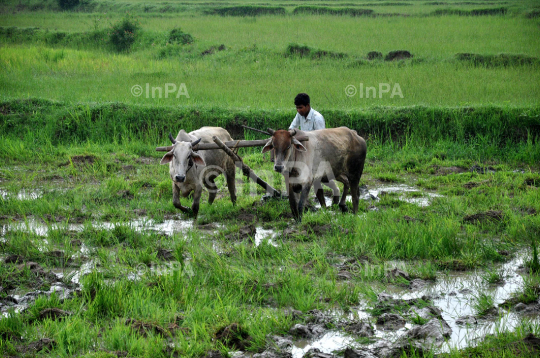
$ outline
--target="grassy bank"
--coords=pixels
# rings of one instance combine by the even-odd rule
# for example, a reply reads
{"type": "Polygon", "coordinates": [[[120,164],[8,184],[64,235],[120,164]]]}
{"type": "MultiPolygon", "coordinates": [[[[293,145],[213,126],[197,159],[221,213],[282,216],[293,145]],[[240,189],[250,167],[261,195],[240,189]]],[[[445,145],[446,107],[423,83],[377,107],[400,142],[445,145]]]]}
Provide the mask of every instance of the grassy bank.
{"type": "MultiPolygon", "coordinates": [[[[33,128],[41,128],[39,135],[35,139],[39,143],[66,144],[89,140],[98,143],[124,143],[130,140],[138,140],[160,142],[169,132],[176,133],[180,128],[190,131],[205,125],[226,127],[238,139],[245,137],[241,124],[259,128],[287,128],[295,114],[294,110],[268,111],[257,109],[232,110],[218,107],[179,106],[175,107],[131,105],[121,103],[89,104],[78,104],[72,105],[37,99],[25,100],[13,100],[0,103],[3,115],[0,119],[0,127],[6,139],[22,139],[33,134],[33,128]]],[[[328,127],[348,126],[370,140],[385,142],[394,140],[401,145],[413,139],[417,144],[429,145],[438,141],[455,141],[463,144],[480,141],[502,148],[516,143],[536,144],[540,135],[540,109],[489,106],[445,108],[415,106],[402,108],[380,107],[362,111],[340,110],[327,110],[324,114],[328,127]]],[[[532,156],[531,163],[537,158],[532,156]]]]}
{"type": "Polygon", "coordinates": [[[308,3],[300,0],[278,1],[274,0],[268,1],[239,0],[225,1],[212,1],[202,2],[194,0],[172,0],[155,3],[137,0],[116,1],[100,0],[61,1],[55,0],[38,1],[34,0],[19,1],[13,0],[6,0],[0,8],[5,11],[24,12],[101,12],[114,13],[137,12],[147,14],[219,14],[227,16],[257,16],[269,14],[280,16],[287,14],[296,14],[299,7],[302,14],[308,6],[319,10],[315,12],[328,13],[340,16],[357,16],[360,9],[371,8],[377,10],[371,16],[386,16],[390,15],[407,16],[438,16],[441,9],[443,13],[448,13],[478,16],[496,16],[508,13],[514,16],[522,15],[531,9],[535,4],[534,0],[506,1],[489,0],[469,1],[450,0],[442,1],[398,1],[349,0],[339,1],[312,0],[308,3]],[[503,7],[509,11],[496,11],[503,7]]]}

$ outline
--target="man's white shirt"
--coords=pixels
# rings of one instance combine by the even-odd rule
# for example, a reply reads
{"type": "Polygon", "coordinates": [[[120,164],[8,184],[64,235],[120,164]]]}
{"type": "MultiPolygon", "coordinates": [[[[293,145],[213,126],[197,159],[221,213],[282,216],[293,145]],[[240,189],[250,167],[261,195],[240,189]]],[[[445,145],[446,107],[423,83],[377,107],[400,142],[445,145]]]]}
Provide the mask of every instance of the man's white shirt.
{"type": "Polygon", "coordinates": [[[325,122],[323,116],[318,112],[311,107],[310,111],[306,117],[304,117],[297,113],[290,126],[289,129],[295,129],[299,128],[303,131],[309,131],[321,129],[325,129],[325,122]]]}

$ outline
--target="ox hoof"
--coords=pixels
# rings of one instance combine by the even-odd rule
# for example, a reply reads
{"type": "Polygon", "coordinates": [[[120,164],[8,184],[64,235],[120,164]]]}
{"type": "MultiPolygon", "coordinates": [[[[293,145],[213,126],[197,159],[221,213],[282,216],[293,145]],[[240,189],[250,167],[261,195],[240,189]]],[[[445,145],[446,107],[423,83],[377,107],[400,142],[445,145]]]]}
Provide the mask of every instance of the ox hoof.
{"type": "Polygon", "coordinates": [[[339,207],[343,213],[344,213],[348,212],[348,208],[347,205],[343,204],[344,205],[340,204],[339,207]]]}

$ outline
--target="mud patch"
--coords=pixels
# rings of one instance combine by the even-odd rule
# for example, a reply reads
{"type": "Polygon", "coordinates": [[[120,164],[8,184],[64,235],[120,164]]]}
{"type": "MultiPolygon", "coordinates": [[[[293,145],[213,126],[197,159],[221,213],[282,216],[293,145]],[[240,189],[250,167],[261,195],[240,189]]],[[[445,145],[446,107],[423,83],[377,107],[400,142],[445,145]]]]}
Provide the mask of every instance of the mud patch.
{"type": "Polygon", "coordinates": [[[535,65],[540,63],[540,58],[524,55],[507,54],[491,55],[485,55],[469,53],[456,53],[456,59],[461,62],[465,62],[477,67],[486,67],[490,68],[497,67],[511,67],[531,65],[535,65]]]}
{"type": "Polygon", "coordinates": [[[175,257],[172,251],[167,249],[160,248],[157,252],[157,258],[164,261],[171,261],[175,260],[175,257]]]}
{"type": "Polygon", "coordinates": [[[462,168],[453,166],[454,167],[439,167],[438,166],[436,175],[443,175],[456,174],[460,174],[466,172],[467,170],[462,168]]]}
{"type": "Polygon", "coordinates": [[[165,337],[170,336],[169,332],[160,326],[154,323],[150,323],[137,320],[130,318],[126,320],[125,325],[130,327],[134,331],[140,335],[144,337],[148,337],[148,334],[151,333],[157,334],[165,337]]]}
{"type": "Polygon", "coordinates": [[[406,322],[404,318],[398,314],[388,313],[384,313],[378,317],[376,322],[378,330],[397,330],[404,327],[406,322]]]}
{"type": "Polygon", "coordinates": [[[43,338],[39,340],[32,342],[27,345],[21,345],[16,347],[18,352],[24,354],[31,354],[43,351],[47,352],[52,350],[57,344],[55,340],[47,338],[43,338]]]}
{"type": "Polygon", "coordinates": [[[499,8],[473,9],[472,10],[450,9],[438,9],[431,13],[431,15],[438,16],[448,15],[469,16],[488,16],[505,15],[509,9],[505,7],[501,7],[499,8]]]}
{"type": "Polygon", "coordinates": [[[256,225],[251,224],[251,225],[244,226],[238,229],[238,231],[227,235],[225,237],[226,240],[231,240],[229,241],[238,240],[244,240],[255,237],[257,230],[255,226],[256,225]]]}
{"type": "Polygon", "coordinates": [[[46,319],[57,320],[59,320],[71,315],[73,313],[56,308],[47,308],[42,310],[38,313],[38,315],[31,321],[42,321],[46,319]]]}
{"type": "Polygon", "coordinates": [[[485,184],[489,182],[488,180],[484,180],[486,181],[477,182],[473,182],[471,181],[464,184],[463,187],[467,189],[472,189],[480,186],[485,184]]]}
{"type": "Polygon", "coordinates": [[[237,218],[237,220],[247,223],[252,223],[258,220],[255,212],[242,209],[235,217],[237,218]]]}
{"type": "Polygon", "coordinates": [[[71,156],[70,161],[63,165],[69,165],[71,161],[74,165],[90,165],[94,164],[97,160],[96,156],[90,155],[81,155],[77,156],[71,156]]]}
{"type": "Polygon", "coordinates": [[[478,165],[474,165],[468,170],[471,172],[477,173],[480,174],[495,173],[496,171],[496,169],[490,166],[483,167],[478,165]]]}
{"type": "Polygon", "coordinates": [[[340,59],[348,57],[347,53],[341,53],[323,50],[315,49],[304,45],[294,44],[290,44],[285,51],[284,57],[297,57],[304,58],[319,59],[325,57],[340,59]]]}
{"type": "Polygon", "coordinates": [[[470,223],[474,224],[476,223],[495,222],[499,222],[503,220],[504,219],[504,215],[502,211],[489,210],[489,211],[484,212],[465,216],[463,219],[464,224],[465,223],[470,223]]]}
{"type": "Polygon", "coordinates": [[[383,54],[380,52],[376,51],[372,51],[367,54],[367,59],[370,60],[382,60],[383,58],[383,54]]]}
{"type": "Polygon", "coordinates": [[[399,50],[395,51],[391,51],[385,56],[384,60],[387,61],[392,61],[408,59],[413,57],[409,51],[403,50],[399,50]]]}
{"type": "Polygon", "coordinates": [[[251,345],[252,339],[248,332],[242,327],[237,323],[233,323],[225,327],[220,328],[215,334],[215,338],[219,341],[225,346],[229,348],[243,351],[251,345]]]}
{"type": "Polygon", "coordinates": [[[205,13],[210,15],[233,16],[250,16],[273,15],[285,15],[285,7],[257,6],[251,6],[247,5],[245,6],[239,6],[219,7],[210,9],[205,11],[205,13]]]}
{"type": "Polygon", "coordinates": [[[204,56],[213,54],[217,51],[224,51],[226,48],[224,44],[219,45],[221,46],[212,46],[208,49],[202,52],[201,55],[204,56]]]}
{"type": "Polygon", "coordinates": [[[293,10],[293,14],[296,15],[310,14],[315,15],[341,15],[339,16],[347,15],[355,17],[362,16],[371,16],[375,14],[374,10],[368,9],[342,8],[333,8],[318,6],[298,6],[293,10]]]}

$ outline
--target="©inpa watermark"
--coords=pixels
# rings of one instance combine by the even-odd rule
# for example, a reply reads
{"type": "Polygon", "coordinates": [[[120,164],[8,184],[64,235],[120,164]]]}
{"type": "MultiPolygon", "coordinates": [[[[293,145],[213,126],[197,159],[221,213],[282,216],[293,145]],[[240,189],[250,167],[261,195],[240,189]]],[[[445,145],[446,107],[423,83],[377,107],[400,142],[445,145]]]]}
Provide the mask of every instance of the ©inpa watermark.
{"type": "Polygon", "coordinates": [[[189,262],[183,263],[174,261],[166,263],[159,264],[155,264],[151,266],[148,266],[144,264],[139,264],[135,269],[135,276],[139,277],[148,274],[158,276],[164,276],[173,275],[176,273],[189,278],[193,277],[195,274],[193,268],[189,262]]]}
{"type": "Polygon", "coordinates": [[[177,99],[183,96],[186,98],[190,98],[187,88],[186,84],[182,83],[178,86],[174,83],[167,83],[163,86],[151,86],[147,82],[144,87],[137,84],[131,87],[131,94],[135,97],[140,97],[144,95],[144,98],[167,98],[175,96],[177,99]]]}
{"type": "Polygon", "coordinates": [[[399,84],[400,83],[396,83],[392,86],[388,83],[379,83],[378,88],[374,86],[366,86],[364,89],[364,84],[360,83],[358,88],[354,85],[349,85],[345,87],[345,93],[347,97],[353,97],[357,95],[362,99],[365,98],[367,99],[372,98],[383,98],[383,95],[392,98],[396,97],[404,98],[403,93],[399,84]]]}

